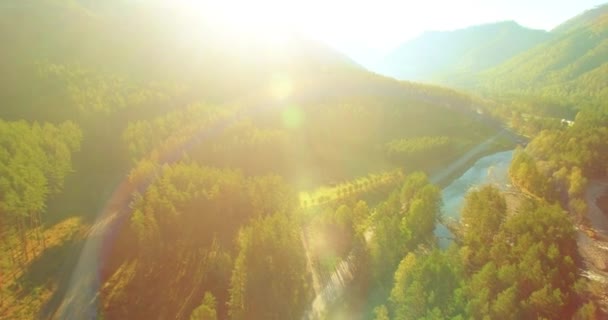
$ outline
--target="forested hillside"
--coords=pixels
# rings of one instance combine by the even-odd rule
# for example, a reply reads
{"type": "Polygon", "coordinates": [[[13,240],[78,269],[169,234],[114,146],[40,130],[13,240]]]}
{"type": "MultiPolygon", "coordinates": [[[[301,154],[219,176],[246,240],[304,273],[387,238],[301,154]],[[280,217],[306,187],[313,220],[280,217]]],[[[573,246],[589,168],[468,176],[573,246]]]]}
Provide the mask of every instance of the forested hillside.
{"type": "MultiPolygon", "coordinates": [[[[0,64],[0,131],[0,229],[2,261],[0,317],[12,319],[51,318],[79,318],[96,311],[106,319],[172,318],[187,319],[193,315],[240,319],[299,318],[309,310],[315,291],[314,273],[329,274],[340,261],[361,248],[370,212],[363,199],[366,193],[395,188],[403,182],[403,174],[386,174],[394,169],[434,171],[498,131],[494,124],[474,112],[484,101],[452,90],[397,81],[368,73],[347,58],[301,35],[289,32],[283,41],[250,35],[246,29],[222,28],[221,23],[186,11],[118,1],[99,6],[72,1],[10,1],[0,9],[1,37],[7,43],[0,64]],[[337,184],[346,186],[331,205],[318,198],[307,212],[297,192],[337,184]],[[93,287],[71,294],[75,284],[87,283],[78,266],[95,277],[93,287]],[[314,235],[334,234],[331,247],[315,241],[314,235]],[[446,148],[446,137],[459,143],[460,148],[446,148]],[[355,180],[375,173],[376,180],[355,180]],[[78,297],[89,297],[82,306],[78,297]]],[[[435,216],[426,216],[428,202],[435,203],[437,190],[429,186],[419,196],[411,224],[402,226],[407,248],[430,242],[435,216]]],[[[385,268],[378,257],[374,273],[385,268]]]]}
{"type": "Polygon", "coordinates": [[[448,32],[428,32],[397,49],[380,62],[375,70],[380,73],[403,79],[440,83],[461,88],[482,94],[523,113],[559,118],[572,119],[583,106],[597,105],[608,98],[607,84],[608,64],[607,38],[608,32],[608,5],[602,5],[587,11],[563,23],[550,32],[526,29],[513,22],[505,22],[479,26],[448,32]]]}
{"type": "MultiPolygon", "coordinates": [[[[393,279],[384,279],[372,301],[386,301],[375,305],[374,319],[537,319],[602,319],[606,317],[606,254],[594,249],[606,245],[605,232],[590,211],[589,191],[591,185],[608,177],[607,159],[608,153],[608,109],[604,108],[586,108],[577,115],[574,125],[548,126],[523,149],[517,149],[509,171],[514,187],[505,192],[491,185],[475,188],[467,194],[459,223],[454,228],[456,235],[455,243],[446,250],[439,250],[428,242],[423,245],[401,251],[399,263],[389,257],[383,257],[384,266],[392,266],[393,279]]],[[[406,181],[401,193],[395,193],[379,207],[372,221],[383,215],[385,206],[393,207],[387,212],[399,212],[399,207],[405,215],[419,212],[412,207],[416,202],[407,202],[408,188],[416,180],[413,176],[406,181]]],[[[376,225],[374,242],[383,239],[385,234],[391,234],[390,239],[399,239],[395,243],[406,244],[411,233],[397,233],[387,226],[400,224],[394,221],[382,226],[376,225]]],[[[423,221],[403,216],[401,227],[415,220],[420,227],[425,225],[423,221]]],[[[380,248],[393,248],[393,253],[397,252],[395,244],[384,243],[380,248]]],[[[438,212],[431,206],[425,206],[429,212],[438,212]]],[[[419,185],[413,190],[426,190],[419,185]]]]}
{"type": "Polygon", "coordinates": [[[396,49],[379,62],[375,70],[380,73],[392,76],[398,79],[439,83],[463,86],[473,80],[476,74],[486,69],[494,67],[552,37],[547,31],[529,29],[521,26],[512,20],[490,24],[475,26],[453,31],[437,32],[427,32],[417,38],[406,43],[396,49]]]}
{"type": "Polygon", "coordinates": [[[593,319],[605,317],[608,303],[605,296],[607,276],[605,262],[608,257],[603,251],[594,251],[596,247],[606,246],[606,232],[602,223],[605,215],[597,205],[597,200],[593,195],[594,189],[603,184],[608,176],[608,168],[606,164],[608,160],[608,106],[593,108],[588,107],[579,112],[573,125],[552,126],[548,127],[535,137],[526,148],[517,150],[510,171],[511,180],[519,189],[523,190],[538,201],[559,203],[563,209],[568,211],[577,232],[576,236],[581,264],[587,274],[597,275],[594,277],[586,276],[594,280],[585,285],[586,295],[592,300],[585,308],[585,317],[593,319]],[[598,305],[604,310],[601,317],[597,313],[600,309],[598,305]]]}
{"type": "Polygon", "coordinates": [[[489,99],[446,88],[401,81],[370,73],[328,46],[279,24],[261,29],[254,23],[224,19],[210,7],[167,5],[168,1],[6,0],[0,5],[0,40],[7,44],[0,55],[0,319],[380,319],[600,319],[606,315],[605,287],[593,278],[605,273],[605,260],[591,260],[588,249],[603,240],[590,215],[589,185],[608,176],[608,113],[604,101],[606,6],[584,14],[556,29],[551,35],[505,22],[448,33],[429,33],[407,46],[428,51],[430,45],[444,46],[425,61],[412,53],[406,71],[421,80],[462,81],[544,41],[537,47],[485,73],[480,89],[489,99]],[[443,217],[443,191],[431,182],[442,183],[483,153],[514,148],[514,130],[530,137],[530,143],[514,152],[507,187],[477,186],[466,195],[459,222],[443,217]],[[443,247],[435,229],[441,224],[451,229],[443,247]]]}

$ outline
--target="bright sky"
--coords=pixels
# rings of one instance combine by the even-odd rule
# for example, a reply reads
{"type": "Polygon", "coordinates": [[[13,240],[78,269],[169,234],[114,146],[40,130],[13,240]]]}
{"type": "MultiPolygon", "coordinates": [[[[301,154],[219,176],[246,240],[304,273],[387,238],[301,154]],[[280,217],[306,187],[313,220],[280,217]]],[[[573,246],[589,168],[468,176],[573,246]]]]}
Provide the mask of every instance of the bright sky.
{"type": "MultiPolygon", "coordinates": [[[[576,15],[603,3],[608,0],[421,0],[415,1],[397,0],[218,0],[209,2],[214,7],[243,22],[252,22],[289,24],[317,39],[321,40],[361,61],[383,53],[416,36],[425,31],[436,30],[452,30],[479,24],[508,20],[514,20],[525,27],[550,30],[562,22],[576,15]]],[[[201,6],[199,0],[180,0],[189,3],[196,3],[196,8],[201,6]]]]}

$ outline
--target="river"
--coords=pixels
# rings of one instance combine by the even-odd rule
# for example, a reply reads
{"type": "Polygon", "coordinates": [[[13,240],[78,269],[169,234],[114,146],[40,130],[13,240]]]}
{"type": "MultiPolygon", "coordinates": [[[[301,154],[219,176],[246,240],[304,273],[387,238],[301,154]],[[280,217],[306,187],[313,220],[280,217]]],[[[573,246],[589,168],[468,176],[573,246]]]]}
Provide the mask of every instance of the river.
{"type": "MultiPolygon", "coordinates": [[[[582,276],[594,282],[605,290],[608,286],[608,272],[606,272],[608,261],[608,219],[606,215],[597,205],[596,200],[608,191],[608,181],[590,181],[585,194],[585,199],[589,209],[587,215],[590,225],[586,230],[593,230],[594,238],[591,237],[577,226],[577,245],[583,264],[580,271],[582,276]]],[[[459,220],[465,197],[468,191],[482,185],[492,184],[503,190],[510,188],[508,171],[513,155],[513,151],[506,151],[497,153],[481,158],[462,175],[442,190],[443,207],[442,211],[444,219],[449,222],[459,220]]],[[[446,248],[451,244],[452,233],[442,224],[437,224],[435,233],[439,239],[440,248],[446,248]]],[[[608,311],[608,295],[603,294],[597,297],[601,306],[608,311]]]]}
{"type": "MultiPolygon", "coordinates": [[[[470,190],[483,185],[492,184],[502,190],[507,190],[511,188],[508,175],[508,171],[512,161],[514,150],[496,153],[480,158],[465,172],[442,190],[442,213],[445,220],[458,221],[460,217],[460,212],[464,204],[465,196],[470,190]]],[[[608,285],[608,274],[604,271],[606,251],[608,253],[608,243],[592,239],[584,232],[578,231],[578,243],[579,251],[584,260],[585,267],[580,271],[582,275],[603,285],[608,285]],[[603,266],[599,268],[593,264],[599,259],[603,266]]],[[[336,301],[339,296],[354,276],[351,264],[347,262],[339,267],[322,292],[318,294],[311,310],[303,319],[318,319],[326,310],[327,306],[336,301]]],[[[586,199],[590,209],[589,217],[595,231],[604,236],[608,236],[608,219],[597,206],[596,201],[599,196],[608,190],[608,181],[593,181],[587,190],[586,199]]],[[[439,239],[439,246],[445,249],[451,244],[453,236],[450,231],[442,224],[438,224],[434,232],[439,239]]],[[[608,307],[608,296],[604,296],[602,304],[608,307]]],[[[454,169],[450,168],[447,173],[440,173],[446,177],[454,169]]]]}
{"type": "MultiPolygon", "coordinates": [[[[508,181],[508,171],[513,155],[513,150],[496,153],[480,158],[463,174],[442,190],[443,205],[442,210],[444,217],[448,219],[459,220],[460,210],[463,204],[465,195],[471,188],[490,183],[497,185],[500,189],[505,189],[509,186],[508,181]]],[[[322,288],[316,284],[315,299],[303,319],[319,319],[327,312],[327,308],[336,302],[353,279],[355,266],[350,262],[354,258],[350,255],[348,259],[342,262],[322,288]]],[[[451,233],[444,225],[438,224],[435,231],[442,248],[446,248],[450,243],[451,233]]],[[[455,165],[451,165],[431,177],[431,182],[436,182],[447,177],[460,167],[455,165]]],[[[457,162],[461,165],[484,149],[479,148],[462,156],[457,162]]],[[[491,138],[484,147],[496,138],[491,138]]],[[[371,238],[374,232],[369,232],[371,238]]],[[[306,240],[303,244],[306,248],[306,240]]]]}
{"type": "MultiPolygon", "coordinates": [[[[501,189],[505,189],[509,186],[508,171],[513,155],[513,150],[495,153],[479,159],[463,174],[442,190],[442,197],[443,205],[442,210],[443,216],[446,221],[455,220],[459,220],[461,210],[464,203],[465,196],[468,191],[478,186],[488,184],[493,184],[501,189]]],[[[445,248],[450,244],[452,236],[451,232],[443,224],[438,224],[434,232],[439,239],[440,247],[445,248]]]]}

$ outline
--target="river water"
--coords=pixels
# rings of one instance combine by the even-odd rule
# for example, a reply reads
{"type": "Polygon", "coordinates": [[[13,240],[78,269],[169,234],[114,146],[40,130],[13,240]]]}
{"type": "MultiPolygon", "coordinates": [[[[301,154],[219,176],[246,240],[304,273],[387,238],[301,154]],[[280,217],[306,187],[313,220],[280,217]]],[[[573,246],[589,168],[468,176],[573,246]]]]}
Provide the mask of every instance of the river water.
{"type": "MultiPolygon", "coordinates": [[[[508,180],[508,171],[514,151],[510,151],[499,152],[479,159],[462,175],[441,191],[442,195],[443,205],[442,210],[444,218],[458,220],[460,216],[460,210],[464,202],[464,197],[469,190],[478,186],[490,183],[495,185],[501,189],[505,189],[509,187],[508,180]]],[[[348,284],[354,277],[353,266],[351,262],[352,256],[348,257],[350,258],[341,263],[324,287],[317,290],[313,304],[302,319],[318,319],[327,312],[327,308],[337,300],[342,294],[348,284]]],[[[437,224],[435,233],[439,238],[440,247],[447,248],[451,242],[448,238],[452,237],[450,231],[441,224],[437,224]]],[[[457,167],[453,166],[440,174],[446,176],[457,167]]],[[[464,157],[471,157],[474,155],[467,155],[464,157]]],[[[437,176],[434,177],[437,181],[437,176]]],[[[304,244],[306,248],[305,240],[304,244]]]]}
{"type": "MultiPolygon", "coordinates": [[[[479,159],[462,175],[442,190],[443,207],[442,208],[443,216],[447,221],[452,220],[459,220],[461,210],[464,204],[464,198],[468,191],[482,185],[489,184],[493,184],[501,189],[505,189],[509,187],[508,171],[513,155],[513,150],[496,153],[479,159]]],[[[439,239],[440,247],[445,248],[450,244],[451,233],[443,224],[438,224],[434,232],[439,239]]]]}

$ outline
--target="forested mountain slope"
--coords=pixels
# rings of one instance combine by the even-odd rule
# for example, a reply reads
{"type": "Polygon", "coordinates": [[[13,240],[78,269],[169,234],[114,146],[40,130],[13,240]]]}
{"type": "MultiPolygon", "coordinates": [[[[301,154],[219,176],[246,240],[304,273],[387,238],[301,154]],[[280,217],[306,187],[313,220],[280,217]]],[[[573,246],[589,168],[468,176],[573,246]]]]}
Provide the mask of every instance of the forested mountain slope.
{"type": "Polygon", "coordinates": [[[565,34],[573,31],[580,28],[588,27],[594,24],[598,19],[602,19],[608,11],[608,5],[604,4],[592,9],[586,11],[574,17],[554,28],[551,32],[557,34],[565,34]]]}
{"type": "Polygon", "coordinates": [[[487,72],[482,73],[479,79],[479,87],[497,95],[507,95],[512,94],[534,96],[559,102],[578,109],[582,106],[605,101],[608,97],[608,4],[589,11],[566,22],[552,31],[553,38],[541,45],[519,55],[487,72]]]}
{"type": "Polygon", "coordinates": [[[545,31],[528,29],[519,25],[513,21],[505,21],[496,23],[469,27],[464,29],[444,32],[428,32],[415,39],[404,44],[392,52],[380,62],[375,70],[380,73],[392,76],[398,79],[452,84],[459,83],[481,71],[495,66],[535,46],[551,37],[549,33],[545,31]]]}
{"type": "MultiPolygon", "coordinates": [[[[249,32],[249,26],[233,27],[199,13],[118,0],[104,6],[82,6],[83,2],[42,0],[19,1],[5,1],[0,12],[0,40],[13,44],[2,50],[0,84],[2,134],[0,168],[11,173],[0,181],[0,228],[2,265],[11,279],[1,283],[0,317],[32,318],[52,316],[63,299],[83,243],[82,233],[72,232],[74,239],[53,234],[67,217],[80,217],[86,229],[111,206],[121,225],[111,225],[102,253],[92,252],[102,262],[89,270],[99,282],[98,304],[109,320],[160,317],[186,319],[198,306],[215,309],[222,318],[250,312],[254,318],[299,318],[310,299],[310,270],[306,269],[300,235],[303,223],[296,191],[325,184],[346,183],[354,178],[392,169],[433,170],[498,131],[473,111],[484,101],[449,89],[401,82],[369,73],[345,57],[306,37],[287,31],[269,38],[249,32]],[[272,297],[283,309],[261,307],[259,297],[272,297]],[[275,261],[270,280],[266,263],[259,256],[275,261]],[[56,239],[68,239],[61,246],[56,239]]],[[[328,262],[346,257],[362,234],[355,236],[354,223],[332,207],[320,209],[316,224],[321,228],[341,230],[340,250],[330,251],[328,262]]],[[[354,195],[376,188],[371,180],[341,191],[339,199],[358,200],[354,195]]],[[[389,179],[392,187],[401,182],[401,174],[389,179]]],[[[358,224],[367,219],[370,211],[365,209],[358,224]]]]}

